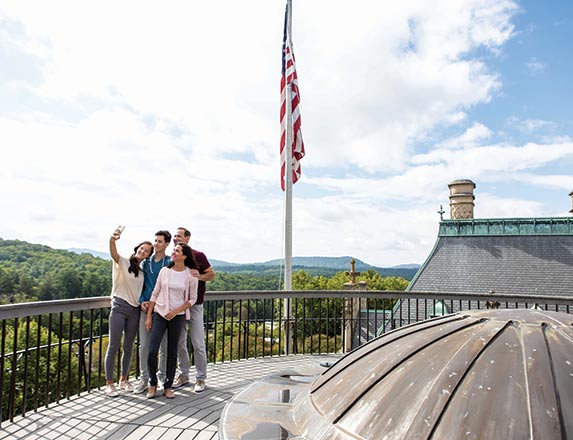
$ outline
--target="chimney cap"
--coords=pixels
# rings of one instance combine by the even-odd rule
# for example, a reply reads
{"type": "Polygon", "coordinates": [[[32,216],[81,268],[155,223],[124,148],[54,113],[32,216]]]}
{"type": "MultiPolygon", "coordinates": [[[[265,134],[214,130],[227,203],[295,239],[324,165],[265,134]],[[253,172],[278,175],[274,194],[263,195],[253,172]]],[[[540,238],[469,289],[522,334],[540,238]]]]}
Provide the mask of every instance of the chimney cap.
{"type": "Polygon", "coordinates": [[[462,184],[472,184],[475,189],[476,185],[472,180],[468,179],[458,179],[453,181],[447,186],[462,184]]]}

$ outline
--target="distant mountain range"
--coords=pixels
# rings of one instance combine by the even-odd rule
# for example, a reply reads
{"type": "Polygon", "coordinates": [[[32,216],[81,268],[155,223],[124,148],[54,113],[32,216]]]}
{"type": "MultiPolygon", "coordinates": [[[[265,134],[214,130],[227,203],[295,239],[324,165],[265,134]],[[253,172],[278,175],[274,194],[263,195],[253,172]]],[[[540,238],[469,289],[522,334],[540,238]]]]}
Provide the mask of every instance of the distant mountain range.
{"type": "Polygon", "coordinates": [[[87,253],[100,258],[107,260],[111,260],[111,256],[110,256],[109,252],[100,252],[88,249],[82,248],[68,248],[70,249],[66,249],[66,250],[79,254],[87,253]]]}
{"type": "MultiPolygon", "coordinates": [[[[315,256],[311,257],[292,257],[292,265],[299,267],[318,267],[342,270],[350,270],[350,261],[353,257],[349,256],[337,257],[326,257],[315,256]]],[[[264,262],[246,263],[232,263],[219,260],[209,259],[213,266],[223,267],[258,266],[263,266],[267,267],[280,266],[283,264],[283,259],[276,259],[264,262]]],[[[369,269],[379,269],[379,267],[373,266],[355,257],[355,271],[363,271],[369,269]]],[[[407,264],[391,267],[394,269],[417,269],[421,266],[418,264],[407,264]]]]}
{"type": "MultiPolygon", "coordinates": [[[[292,262],[292,268],[294,273],[298,270],[303,270],[312,275],[316,275],[331,276],[341,271],[349,271],[351,267],[350,262],[352,257],[348,256],[338,257],[293,257],[292,262]]],[[[255,273],[264,274],[269,274],[279,272],[283,264],[283,259],[277,259],[264,262],[245,264],[230,263],[211,259],[210,261],[215,270],[232,273],[240,273],[251,274],[255,273]]],[[[359,272],[363,272],[370,269],[378,272],[383,276],[397,276],[410,280],[413,278],[420,266],[419,264],[409,264],[385,268],[373,266],[354,257],[355,263],[355,271],[359,272]]]]}
{"type": "MultiPolygon", "coordinates": [[[[292,261],[293,271],[300,270],[304,270],[313,275],[321,275],[330,276],[340,271],[349,271],[351,256],[333,257],[324,257],[315,256],[311,257],[293,257],[292,261]]],[[[264,262],[246,263],[232,263],[214,259],[210,259],[211,264],[215,270],[232,273],[261,274],[267,274],[280,271],[283,264],[283,259],[276,259],[264,262]]],[[[392,267],[383,268],[370,265],[355,257],[355,270],[358,272],[363,272],[369,269],[375,270],[383,276],[399,276],[411,280],[419,268],[420,264],[405,264],[392,267]]],[[[71,248],[67,250],[80,254],[87,253],[105,259],[110,259],[110,254],[81,248],[71,248]]]]}

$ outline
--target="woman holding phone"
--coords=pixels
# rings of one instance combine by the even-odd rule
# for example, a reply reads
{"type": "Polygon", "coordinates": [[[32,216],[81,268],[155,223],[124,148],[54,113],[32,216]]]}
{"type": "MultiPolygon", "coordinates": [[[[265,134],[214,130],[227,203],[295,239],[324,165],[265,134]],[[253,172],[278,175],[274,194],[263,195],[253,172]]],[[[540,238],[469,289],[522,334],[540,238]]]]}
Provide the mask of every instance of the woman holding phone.
{"type": "Polygon", "coordinates": [[[178,243],[173,250],[171,257],[171,263],[160,271],[157,281],[148,306],[146,321],[146,329],[150,331],[148,359],[149,383],[147,398],[155,397],[157,386],[157,357],[161,341],[166,330],[167,332],[167,356],[166,379],[164,386],[164,394],[166,398],[171,399],[175,397],[172,388],[177,362],[178,343],[189,316],[189,309],[197,300],[198,279],[196,276],[198,267],[193,256],[192,249],[184,243],[178,243]]]}
{"type": "Polygon", "coordinates": [[[128,377],[132,356],[134,340],[138,330],[140,312],[139,303],[139,297],[142,290],[144,277],[140,267],[141,262],[152,254],[153,246],[151,242],[145,241],[134,247],[134,252],[129,259],[121,256],[117,250],[116,241],[120,239],[124,227],[119,226],[111,235],[109,244],[110,254],[113,260],[112,273],[111,312],[109,318],[109,342],[105,358],[106,396],[115,397],[119,395],[114,383],[114,363],[120,347],[120,342],[123,334],[123,352],[121,362],[121,375],[119,383],[120,390],[133,391],[132,385],[128,382],[128,377]]]}

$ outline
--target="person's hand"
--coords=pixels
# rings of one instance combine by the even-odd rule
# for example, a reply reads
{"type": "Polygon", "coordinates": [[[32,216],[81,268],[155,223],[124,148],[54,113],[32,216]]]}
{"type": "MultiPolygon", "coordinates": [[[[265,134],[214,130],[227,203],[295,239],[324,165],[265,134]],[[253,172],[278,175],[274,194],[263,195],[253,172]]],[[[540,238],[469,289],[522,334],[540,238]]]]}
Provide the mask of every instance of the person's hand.
{"type": "Polygon", "coordinates": [[[191,273],[193,277],[199,278],[200,274],[200,272],[196,269],[191,269],[191,273]]]}
{"type": "Polygon", "coordinates": [[[177,314],[175,311],[171,311],[165,315],[165,319],[170,320],[174,318],[177,314]]]}
{"type": "Polygon", "coordinates": [[[151,330],[152,324],[151,316],[149,316],[146,318],[145,327],[148,332],[151,330]]]}
{"type": "Polygon", "coordinates": [[[145,301],[141,303],[140,307],[143,312],[147,312],[149,306],[149,302],[147,301],[145,301]]]}
{"type": "Polygon", "coordinates": [[[125,227],[123,226],[118,226],[112,234],[110,239],[114,241],[115,241],[119,240],[123,231],[125,227]]]}

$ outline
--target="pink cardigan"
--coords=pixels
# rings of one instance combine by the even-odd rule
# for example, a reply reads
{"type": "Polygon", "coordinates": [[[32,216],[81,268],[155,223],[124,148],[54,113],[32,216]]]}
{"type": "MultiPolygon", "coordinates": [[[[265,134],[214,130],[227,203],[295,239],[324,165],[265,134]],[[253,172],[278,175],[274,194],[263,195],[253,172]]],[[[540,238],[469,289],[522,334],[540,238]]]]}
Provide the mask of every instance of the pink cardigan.
{"type": "MultiPolygon", "coordinates": [[[[170,277],[173,270],[166,267],[163,267],[160,272],[154,289],[151,296],[150,301],[155,302],[154,310],[162,316],[164,316],[171,311],[169,302],[170,298],[168,286],[170,277]]],[[[190,269],[186,267],[186,272],[187,276],[185,282],[185,290],[187,293],[187,301],[192,307],[196,302],[197,298],[198,278],[193,276],[190,269]]],[[[185,312],[186,320],[190,319],[189,307],[185,312]]]]}

